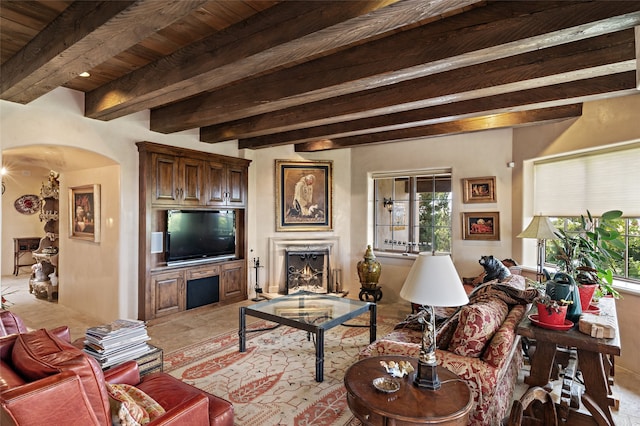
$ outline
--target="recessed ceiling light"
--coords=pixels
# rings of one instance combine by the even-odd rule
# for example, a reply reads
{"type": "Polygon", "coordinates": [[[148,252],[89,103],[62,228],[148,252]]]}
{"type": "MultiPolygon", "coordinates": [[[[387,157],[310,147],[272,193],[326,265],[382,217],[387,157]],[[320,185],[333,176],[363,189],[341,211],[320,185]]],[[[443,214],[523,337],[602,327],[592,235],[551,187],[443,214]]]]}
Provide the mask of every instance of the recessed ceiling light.
{"type": "Polygon", "coordinates": [[[80,73],[79,76],[82,77],[86,78],[90,77],[90,73],[85,71],[85,72],[80,73]]]}

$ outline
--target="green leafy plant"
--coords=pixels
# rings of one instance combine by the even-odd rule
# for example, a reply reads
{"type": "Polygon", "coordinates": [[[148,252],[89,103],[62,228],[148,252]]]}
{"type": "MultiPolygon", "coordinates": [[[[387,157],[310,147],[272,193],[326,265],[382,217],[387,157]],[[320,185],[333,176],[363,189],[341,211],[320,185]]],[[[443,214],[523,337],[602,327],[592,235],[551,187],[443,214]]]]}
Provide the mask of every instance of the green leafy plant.
{"type": "Polygon", "coordinates": [[[621,297],[613,287],[613,275],[616,270],[615,263],[623,259],[625,247],[623,242],[619,239],[620,233],[613,222],[622,216],[622,211],[616,210],[604,212],[597,222],[588,210],[586,216],[581,216],[581,228],[575,232],[567,232],[557,229],[556,234],[559,239],[551,241],[556,250],[556,265],[559,271],[571,274],[578,284],[598,284],[599,287],[596,292],[596,298],[609,294],[617,298],[621,297]]]}

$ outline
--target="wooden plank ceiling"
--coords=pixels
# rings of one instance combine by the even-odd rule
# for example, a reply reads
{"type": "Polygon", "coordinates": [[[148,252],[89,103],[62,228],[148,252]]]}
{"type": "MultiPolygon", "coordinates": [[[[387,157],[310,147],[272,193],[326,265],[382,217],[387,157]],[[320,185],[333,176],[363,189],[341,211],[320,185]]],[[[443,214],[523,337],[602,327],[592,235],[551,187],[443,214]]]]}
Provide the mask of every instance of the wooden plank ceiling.
{"type": "Polygon", "coordinates": [[[297,1],[248,0],[244,1],[160,0],[116,1],[0,1],[1,82],[0,99],[26,104],[60,86],[85,92],[85,116],[100,120],[110,120],[150,108],[150,129],[165,134],[199,127],[203,144],[237,139],[240,148],[254,149],[294,143],[297,152],[316,151],[563,120],[580,116],[584,101],[638,93],[635,27],[640,26],[640,1],[512,1],[438,0],[297,1]],[[77,76],[85,70],[92,75],[87,78],[77,76]]]}

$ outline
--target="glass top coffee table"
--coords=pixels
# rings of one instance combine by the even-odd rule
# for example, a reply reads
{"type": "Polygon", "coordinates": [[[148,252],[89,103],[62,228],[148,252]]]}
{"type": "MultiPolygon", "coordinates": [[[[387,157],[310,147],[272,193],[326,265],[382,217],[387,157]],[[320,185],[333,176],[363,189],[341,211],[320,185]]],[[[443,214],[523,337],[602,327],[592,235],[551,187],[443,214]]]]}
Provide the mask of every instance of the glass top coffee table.
{"type": "Polygon", "coordinates": [[[324,352],[324,332],[339,325],[352,326],[357,326],[344,323],[368,311],[370,315],[369,325],[370,333],[370,343],[376,340],[376,304],[329,295],[302,291],[245,307],[240,307],[239,318],[239,352],[246,352],[246,315],[248,315],[291,327],[306,331],[315,336],[316,362],[316,382],[323,382],[324,352]]]}

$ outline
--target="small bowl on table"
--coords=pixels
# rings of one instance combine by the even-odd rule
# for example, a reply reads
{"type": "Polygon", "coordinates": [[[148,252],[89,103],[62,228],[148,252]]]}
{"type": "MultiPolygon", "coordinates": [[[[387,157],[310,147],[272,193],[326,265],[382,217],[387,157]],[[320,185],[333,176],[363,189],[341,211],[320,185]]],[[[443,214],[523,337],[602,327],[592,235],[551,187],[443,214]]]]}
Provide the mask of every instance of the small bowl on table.
{"type": "Polygon", "coordinates": [[[398,380],[388,377],[379,377],[374,379],[372,383],[375,388],[380,391],[386,393],[392,393],[398,391],[400,388],[400,383],[398,380]]]}

